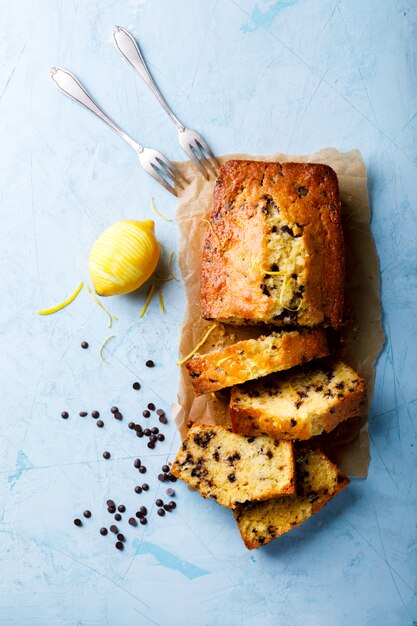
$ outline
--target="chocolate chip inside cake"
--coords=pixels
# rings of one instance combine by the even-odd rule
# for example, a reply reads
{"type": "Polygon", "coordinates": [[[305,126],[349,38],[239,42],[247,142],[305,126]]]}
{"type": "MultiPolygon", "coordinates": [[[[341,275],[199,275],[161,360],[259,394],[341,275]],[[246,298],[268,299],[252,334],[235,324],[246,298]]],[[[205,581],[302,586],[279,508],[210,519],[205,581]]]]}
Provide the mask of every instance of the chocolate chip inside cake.
{"type": "Polygon", "coordinates": [[[277,441],[268,436],[248,437],[232,433],[229,429],[220,426],[195,423],[191,428],[179,451],[170,472],[195,488],[206,498],[212,498],[225,507],[233,508],[239,503],[255,500],[262,500],[281,495],[294,493],[294,461],[292,443],[288,441],[277,441]]]}
{"type": "Polygon", "coordinates": [[[274,372],[291,368],[301,363],[305,363],[313,359],[328,355],[328,348],[325,332],[320,329],[275,332],[270,335],[238,342],[230,346],[202,355],[197,355],[185,364],[192,379],[193,386],[197,395],[215,391],[250,380],[262,377],[274,372]]]}
{"type": "Polygon", "coordinates": [[[296,495],[285,498],[281,497],[263,502],[250,502],[238,506],[233,512],[243,540],[247,548],[252,549],[259,547],[278,537],[299,525],[323,507],[327,502],[341,491],[349,483],[349,479],[340,473],[337,467],[319,450],[312,450],[299,452],[296,459],[296,495]]]}
{"type": "Polygon", "coordinates": [[[201,304],[203,317],[233,324],[247,324],[266,323],[280,326],[293,325],[310,327],[320,325],[340,328],[342,317],[344,282],[344,249],[338,181],[335,173],[328,165],[309,163],[273,163],[231,160],[222,165],[215,187],[212,210],[204,241],[201,271],[201,304]]]}
{"type": "Polygon", "coordinates": [[[362,414],[366,399],[366,389],[364,381],[351,367],[339,361],[330,365],[313,365],[274,375],[257,382],[248,383],[233,388],[231,392],[230,410],[234,432],[249,435],[265,433],[275,437],[293,439],[308,439],[325,431],[330,432],[342,421],[362,414]]]}

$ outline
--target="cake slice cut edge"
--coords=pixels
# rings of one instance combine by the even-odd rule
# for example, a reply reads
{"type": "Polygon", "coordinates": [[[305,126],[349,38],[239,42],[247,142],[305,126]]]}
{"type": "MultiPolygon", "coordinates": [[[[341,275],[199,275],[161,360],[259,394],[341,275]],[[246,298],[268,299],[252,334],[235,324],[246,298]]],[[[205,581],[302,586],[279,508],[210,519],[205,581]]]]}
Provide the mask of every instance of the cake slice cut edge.
{"type": "Polygon", "coordinates": [[[221,349],[215,350],[203,355],[196,355],[185,364],[191,378],[196,395],[212,392],[251,380],[260,378],[274,372],[288,369],[315,359],[324,357],[329,354],[326,334],[323,329],[302,329],[304,330],[281,331],[262,336],[257,339],[247,339],[221,349]]]}
{"type": "Polygon", "coordinates": [[[242,538],[247,548],[251,550],[262,546],[300,525],[319,510],[350,483],[349,479],[341,473],[337,467],[319,449],[301,450],[296,453],[296,495],[286,498],[281,497],[262,502],[249,502],[238,506],[233,512],[242,538]]]}
{"type": "Polygon", "coordinates": [[[312,364],[303,368],[296,368],[289,372],[275,374],[260,381],[256,381],[233,387],[231,391],[230,408],[233,431],[241,434],[250,435],[265,433],[277,438],[305,440],[332,430],[340,423],[350,418],[360,416],[364,410],[367,395],[365,380],[350,367],[341,361],[330,363],[312,364]]]}
{"type": "Polygon", "coordinates": [[[199,491],[203,497],[213,499],[225,507],[234,508],[240,503],[255,500],[270,499],[279,495],[286,496],[295,494],[295,467],[293,446],[290,441],[278,441],[266,435],[255,437],[247,437],[233,433],[230,429],[217,425],[195,423],[189,431],[181,446],[171,470],[172,474],[199,491]]]}

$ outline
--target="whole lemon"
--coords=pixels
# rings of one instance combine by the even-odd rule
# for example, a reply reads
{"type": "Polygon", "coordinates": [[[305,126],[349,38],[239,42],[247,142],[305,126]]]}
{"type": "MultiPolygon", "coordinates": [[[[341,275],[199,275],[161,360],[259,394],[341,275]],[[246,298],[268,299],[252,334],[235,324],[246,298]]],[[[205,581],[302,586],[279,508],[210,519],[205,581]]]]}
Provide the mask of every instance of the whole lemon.
{"type": "Polygon", "coordinates": [[[154,231],[154,222],[150,220],[143,221],[129,220],[124,220],[116,223],[102,233],[93,246],[90,253],[88,265],[90,276],[97,294],[103,296],[126,294],[139,288],[153,273],[157,265],[159,257],[159,246],[154,231]]]}

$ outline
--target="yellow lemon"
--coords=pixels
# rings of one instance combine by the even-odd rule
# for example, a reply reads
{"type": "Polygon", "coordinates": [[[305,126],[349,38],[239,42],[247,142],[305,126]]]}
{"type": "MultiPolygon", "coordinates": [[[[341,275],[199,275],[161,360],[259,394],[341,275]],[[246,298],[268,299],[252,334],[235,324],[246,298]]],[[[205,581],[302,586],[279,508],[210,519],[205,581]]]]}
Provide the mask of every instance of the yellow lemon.
{"type": "Polygon", "coordinates": [[[124,220],[116,223],[102,233],[93,246],[90,253],[88,267],[91,279],[98,295],[106,296],[126,294],[139,288],[153,273],[157,265],[159,257],[159,246],[154,233],[154,223],[151,219],[146,221],[124,220]]]}

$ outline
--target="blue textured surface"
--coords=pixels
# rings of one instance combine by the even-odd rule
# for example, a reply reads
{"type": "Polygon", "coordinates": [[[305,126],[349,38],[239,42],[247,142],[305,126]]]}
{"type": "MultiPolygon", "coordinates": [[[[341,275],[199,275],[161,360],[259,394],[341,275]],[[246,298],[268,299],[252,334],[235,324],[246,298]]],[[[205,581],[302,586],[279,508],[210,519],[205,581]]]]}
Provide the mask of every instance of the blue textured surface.
{"type": "MultiPolygon", "coordinates": [[[[204,0],[89,1],[63,0],[0,2],[0,138],[1,257],[0,554],[0,624],[37,626],[158,624],[320,626],[409,626],[417,624],[416,441],[417,366],[416,195],[417,64],[416,53],[417,3],[391,0],[204,0]],[[356,481],[314,519],[263,549],[250,553],[244,547],[229,513],[176,483],[178,510],[162,519],[152,510],[148,526],[132,529],[122,521],[128,540],[123,554],[113,549],[113,537],[101,537],[97,530],[110,519],[104,503],[109,496],[119,499],[132,511],[145,503],[150,510],[157,494],[165,493],[154,476],[179,443],[173,423],[166,427],[167,439],[152,453],[126,429],[126,421],[139,416],[146,403],[152,400],[167,410],[175,399],[177,334],[184,307],[181,286],[173,281],[165,286],[167,314],[162,318],[156,300],[143,320],[137,321],[145,293],[108,301],[108,308],[120,317],[102,364],[97,349],[108,332],[106,316],[84,292],[70,308],[50,318],[37,317],[35,309],[62,300],[85,275],[88,249],[102,229],[121,218],[155,217],[149,204],[150,194],[167,214],[174,209],[174,201],[139,169],[133,152],[96,119],[55,90],[48,76],[49,65],[61,65],[76,73],[112,117],[142,143],[159,148],[171,158],[182,159],[173,128],[144,86],[113,48],[110,32],[114,23],[133,29],[169,102],[187,124],[200,130],[216,152],[311,152],[328,145],[344,150],[359,147],[367,164],[373,215],[372,226],[380,258],[386,346],[379,360],[370,424],[372,461],[367,481],[356,481]],[[91,418],[79,418],[78,411],[98,408],[106,426],[99,430],[91,418]],[[137,455],[149,466],[147,475],[137,475],[131,464],[137,455]],[[80,530],[71,521],[87,507],[93,511],[80,530]],[[116,403],[126,417],[122,424],[110,418],[108,408],[116,403]],[[136,495],[132,487],[145,479],[152,486],[148,494],[136,495]],[[144,383],[139,393],[130,388],[136,378],[144,383]],[[144,368],[146,358],[155,358],[155,369],[144,368]],[[58,417],[64,408],[71,412],[68,422],[58,417]],[[101,457],[105,448],[113,452],[110,462],[101,457]],[[91,343],[87,352],[78,347],[85,338],[91,343]]],[[[158,235],[167,249],[175,249],[175,226],[156,218],[158,235]]]]}

